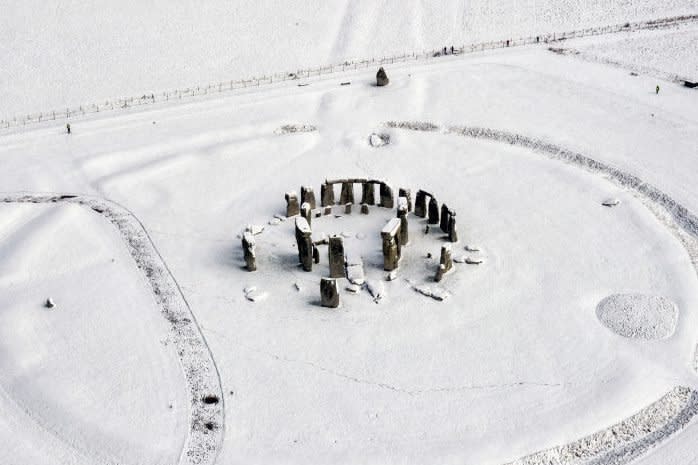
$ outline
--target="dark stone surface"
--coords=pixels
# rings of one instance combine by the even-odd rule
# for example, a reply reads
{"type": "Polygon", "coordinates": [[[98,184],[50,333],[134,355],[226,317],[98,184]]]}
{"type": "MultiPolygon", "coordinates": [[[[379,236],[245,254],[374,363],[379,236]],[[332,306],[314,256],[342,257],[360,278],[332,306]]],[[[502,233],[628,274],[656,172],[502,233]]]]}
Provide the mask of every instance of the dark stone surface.
{"type": "Polygon", "coordinates": [[[293,216],[298,215],[300,211],[300,207],[296,193],[286,193],[285,198],[287,203],[286,212],[286,216],[289,217],[293,216]]]}
{"type": "Polygon", "coordinates": [[[380,67],[376,75],[376,83],[379,87],[388,85],[389,83],[389,79],[383,67],[380,67]]]}
{"type": "Polygon", "coordinates": [[[338,236],[329,237],[329,244],[328,249],[330,278],[341,278],[345,277],[345,255],[344,251],[343,238],[338,236]]]}
{"type": "Polygon", "coordinates": [[[320,288],[321,298],[321,305],[324,307],[333,308],[337,308],[340,302],[339,299],[339,295],[336,280],[331,278],[321,278],[320,288]]]}
{"type": "Polygon", "coordinates": [[[422,218],[426,217],[427,208],[426,199],[427,194],[422,190],[418,190],[416,194],[415,201],[414,212],[415,216],[422,217],[422,218]]]}
{"type": "Polygon", "coordinates": [[[433,197],[429,200],[428,211],[428,224],[439,224],[439,208],[437,200],[433,197]]]}

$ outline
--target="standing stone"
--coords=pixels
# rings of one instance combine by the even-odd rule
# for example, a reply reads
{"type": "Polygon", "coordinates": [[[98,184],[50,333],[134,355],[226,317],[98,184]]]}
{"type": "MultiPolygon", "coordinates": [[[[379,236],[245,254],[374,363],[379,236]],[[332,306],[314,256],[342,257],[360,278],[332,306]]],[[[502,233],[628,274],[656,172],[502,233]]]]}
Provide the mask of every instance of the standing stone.
{"type": "Polygon", "coordinates": [[[326,182],[321,185],[321,206],[325,207],[333,205],[335,201],[334,198],[334,190],[333,185],[326,182]]]}
{"type": "Polygon", "coordinates": [[[399,188],[398,191],[398,197],[405,197],[407,200],[407,209],[410,213],[413,209],[411,191],[410,189],[403,188],[399,188]]]}
{"type": "Polygon", "coordinates": [[[453,268],[453,263],[452,258],[451,247],[448,243],[447,245],[442,246],[441,250],[440,265],[435,277],[435,282],[440,282],[443,278],[445,274],[453,268]]]}
{"type": "Polygon", "coordinates": [[[328,278],[323,277],[320,284],[321,302],[322,307],[337,308],[340,302],[339,300],[339,296],[336,279],[328,278]]]}
{"type": "Polygon", "coordinates": [[[369,215],[369,207],[367,204],[363,203],[361,206],[361,214],[369,215]]]}
{"type": "Polygon", "coordinates": [[[339,236],[334,236],[329,238],[329,245],[328,247],[330,278],[343,278],[345,275],[345,256],[343,242],[343,238],[339,236]]]}
{"type": "Polygon", "coordinates": [[[285,198],[287,203],[286,216],[289,217],[294,216],[299,214],[299,205],[297,193],[294,191],[285,193],[285,198]]]}
{"type": "Polygon", "coordinates": [[[332,207],[330,206],[325,206],[324,209],[323,214],[326,215],[331,215],[332,213],[332,207]]]}
{"type": "Polygon", "coordinates": [[[394,208],[394,197],[392,188],[387,184],[382,182],[380,185],[380,206],[386,208],[394,208]]]}
{"type": "Polygon", "coordinates": [[[376,83],[379,87],[388,85],[389,83],[389,79],[383,67],[380,67],[376,75],[376,83]]]}
{"type": "Polygon", "coordinates": [[[415,201],[414,212],[415,216],[422,217],[422,218],[426,217],[427,206],[426,201],[426,193],[422,190],[418,190],[416,194],[415,201]]]}
{"type": "Polygon", "coordinates": [[[361,203],[369,205],[375,205],[375,196],[374,183],[369,181],[362,183],[362,196],[361,203]]]}
{"type": "Polygon", "coordinates": [[[440,225],[440,229],[445,233],[449,232],[448,231],[449,217],[450,213],[448,208],[444,202],[441,207],[440,225]]]}
{"type": "Polygon", "coordinates": [[[311,209],[316,209],[316,200],[313,188],[310,186],[301,186],[301,198],[300,200],[301,204],[306,202],[310,204],[311,209]]]}
{"type": "Polygon", "coordinates": [[[434,197],[432,197],[429,202],[428,211],[428,224],[439,224],[439,208],[438,203],[434,197]]]}
{"type": "Polygon", "coordinates": [[[448,232],[449,241],[453,243],[458,242],[457,228],[456,223],[456,218],[455,213],[452,213],[452,215],[450,215],[449,223],[448,232]]]}
{"type": "Polygon", "coordinates": [[[242,239],[242,246],[244,254],[244,258],[246,263],[246,267],[248,271],[256,271],[256,254],[255,247],[256,245],[254,235],[250,232],[244,232],[242,239]]]}
{"type": "Polygon", "coordinates": [[[309,203],[306,202],[301,205],[300,214],[303,218],[305,218],[309,225],[311,225],[312,213],[311,207],[309,203]]]}
{"type": "Polygon", "coordinates": [[[397,269],[400,256],[400,241],[399,239],[401,222],[399,218],[392,218],[381,231],[382,245],[384,261],[384,271],[390,271],[397,269]]]}
{"type": "Polygon", "coordinates": [[[299,260],[303,267],[304,271],[312,271],[313,257],[313,246],[311,237],[312,231],[306,219],[302,217],[297,217],[295,224],[295,234],[298,248],[299,260]]]}
{"type": "Polygon", "coordinates": [[[346,215],[347,213],[347,215],[352,213],[352,203],[346,203],[344,211],[346,215]]]}
{"type": "Polygon", "coordinates": [[[408,230],[408,219],[407,221],[408,203],[406,197],[399,197],[398,201],[398,205],[397,216],[400,220],[400,234],[399,238],[401,246],[407,245],[409,241],[408,230]]]}
{"type": "Polygon", "coordinates": [[[349,182],[343,182],[342,184],[340,198],[340,202],[339,200],[340,205],[345,205],[348,203],[354,203],[354,192],[353,183],[349,182]]]}
{"type": "Polygon", "coordinates": [[[320,255],[319,250],[315,244],[313,244],[312,249],[313,256],[313,260],[315,264],[319,264],[320,262],[320,255]]]}

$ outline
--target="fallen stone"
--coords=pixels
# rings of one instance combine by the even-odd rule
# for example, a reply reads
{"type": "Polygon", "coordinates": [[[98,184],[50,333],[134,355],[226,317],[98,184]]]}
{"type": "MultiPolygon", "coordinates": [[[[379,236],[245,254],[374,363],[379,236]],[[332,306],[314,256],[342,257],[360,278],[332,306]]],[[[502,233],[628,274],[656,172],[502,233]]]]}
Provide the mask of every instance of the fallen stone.
{"type": "Polygon", "coordinates": [[[602,202],[602,205],[608,207],[613,207],[618,205],[621,203],[619,199],[615,198],[609,198],[611,199],[607,199],[602,202]]]}

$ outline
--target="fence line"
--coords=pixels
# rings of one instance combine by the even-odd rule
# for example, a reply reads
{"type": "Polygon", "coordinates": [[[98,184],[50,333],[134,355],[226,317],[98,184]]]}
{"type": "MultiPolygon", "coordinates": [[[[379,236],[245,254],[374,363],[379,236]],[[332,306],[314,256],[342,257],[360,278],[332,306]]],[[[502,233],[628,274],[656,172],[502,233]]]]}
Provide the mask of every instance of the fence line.
{"type": "Polygon", "coordinates": [[[495,49],[543,43],[555,42],[568,39],[644,29],[658,29],[698,20],[698,14],[643,21],[582,29],[556,33],[550,33],[520,38],[467,44],[454,47],[452,54],[450,48],[417,51],[386,57],[347,61],[338,64],[299,70],[292,72],[284,72],[245,79],[225,81],[199,86],[147,94],[137,97],[130,97],[107,100],[102,103],[92,103],[73,108],[17,116],[10,119],[0,120],[0,129],[24,126],[48,121],[67,120],[89,114],[163,102],[174,101],[217,93],[221,93],[292,80],[308,79],[324,75],[391,64],[423,60],[427,61],[446,55],[460,55],[495,49]]]}

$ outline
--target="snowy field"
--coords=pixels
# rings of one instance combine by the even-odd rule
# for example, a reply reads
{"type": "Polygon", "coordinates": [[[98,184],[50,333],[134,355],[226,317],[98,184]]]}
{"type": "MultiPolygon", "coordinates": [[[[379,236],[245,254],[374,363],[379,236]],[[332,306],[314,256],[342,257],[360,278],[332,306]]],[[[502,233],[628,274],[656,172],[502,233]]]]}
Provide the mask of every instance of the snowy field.
{"type": "Polygon", "coordinates": [[[413,0],[348,0],[321,2],[304,0],[259,2],[249,0],[200,2],[188,0],[173,2],[165,0],[138,1],[76,0],[60,2],[0,0],[0,119],[33,112],[55,110],[119,97],[138,96],[168,89],[179,88],[342,62],[349,59],[377,57],[467,43],[504,39],[694,13],[698,10],[698,0],[587,0],[582,2],[567,0],[487,0],[426,2],[413,0]]]}
{"type": "MultiPolygon", "coordinates": [[[[695,26],[683,28],[565,41],[563,47],[600,50],[622,63],[613,65],[533,46],[386,68],[392,84],[375,88],[375,70],[333,75],[300,87],[291,82],[212,99],[111,112],[72,122],[73,134],[50,123],[0,134],[0,381],[2,463],[260,463],[594,463],[697,464],[698,224],[698,109],[696,92],[644,72],[632,77],[624,64],[645,65],[666,74],[696,68],[696,55],[682,49],[695,38],[695,26]],[[410,237],[395,281],[384,280],[379,231],[396,211],[375,206],[367,216],[335,206],[333,214],[312,219],[314,236],[342,234],[348,255],[362,257],[367,280],[384,295],[379,302],[365,288],[354,294],[340,280],[340,309],[319,307],[319,279],[327,274],[327,246],[319,245],[321,261],[310,273],[299,268],[292,220],[277,221],[285,210],[284,193],[311,184],[319,198],[321,181],[344,177],[381,178],[397,188],[426,189],[458,213],[459,242],[453,245],[454,258],[481,258],[480,265],[461,263],[438,285],[432,281],[444,237],[433,227],[425,234],[425,220],[409,215],[410,237]],[[249,225],[265,226],[257,239],[258,272],[244,271],[239,234],[249,225]],[[69,193],[122,206],[128,227],[93,203],[52,203],[46,193],[69,193]],[[220,395],[209,418],[198,392],[220,395]],[[426,285],[449,297],[439,302],[415,291],[426,285]],[[130,239],[130,227],[145,232],[152,250],[130,239]],[[390,144],[377,148],[368,143],[374,133],[389,135],[390,144]],[[434,131],[410,130],[406,121],[429,123],[434,131]],[[243,290],[252,287],[267,298],[252,302],[243,290]],[[312,130],[288,133],[284,125],[303,125],[312,130]],[[164,310],[180,299],[181,316],[164,310]],[[52,310],[41,306],[49,295],[58,303],[52,310]]],[[[388,3],[373,9],[356,2],[311,14],[283,7],[266,26],[285,47],[327,36],[331,40],[302,58],[268,46],[266,58],[239,51],[235,66],[201,56],[183,66],[156,59],[142,75],[118,64],[124,55],[105,53],[105,66],[80,75],[82,96],[102,96],[200,80],[209,81],[238,73],[322,62],[403,46],[422,47],[471,38],[502,38],[501,30],[515,24],[521,34],[697,11],[695,2],[678,2],[658,8],[649,2],[593,2],[560,16],[504,17],[484,28],[474,17],[500,18],[473,3],[480,16],[454,9],[470,26],[444,24],[435,12],[419,14],[421,28],[396,42],[379,40],[410,27],[396,20],[391,29],[378,26],[396,7],[388,3]],[[117,66],[125,79],[98,76],[117,66]]],[[[189,54],[238,25],[220,13],[206,30],[175,38],[189,43],[189,54]]],[[[130,21],[99,23],[78,33],[89,37],[105,27],[143,28],[157,7],[130,21]]],[[[56,103],[73,99],[67,76],[75,71],[68,61],[56,88],[56,103]]],[[[52,105],[45,89],[12,66],[25,89],[36,89],[41,108],[52,105]]],[[[8,105],[35,106],[29,93],[3,87],[8,105]]],[[[73,4],[53,14],[88,13],[96,6],[73,4]]],[[[261,31],[249,31],[226,38],[249,44],[261,31]]],[[[517,2],[513,11],[542,8],[541,3],[517,2]]],[[[37,45],[20,47],[7,60],[18,60],[37,45]]],[[[148,53],[129,42],[118,47],[123,52],[148,53]]],[[[210,5],[180,13],[211,15],[210,5]]],[[[207,52],[218,60],[226,55],[214,46],[207,52]]],[[[103,17],[119,17],[102,4],[103,17]]]]}

